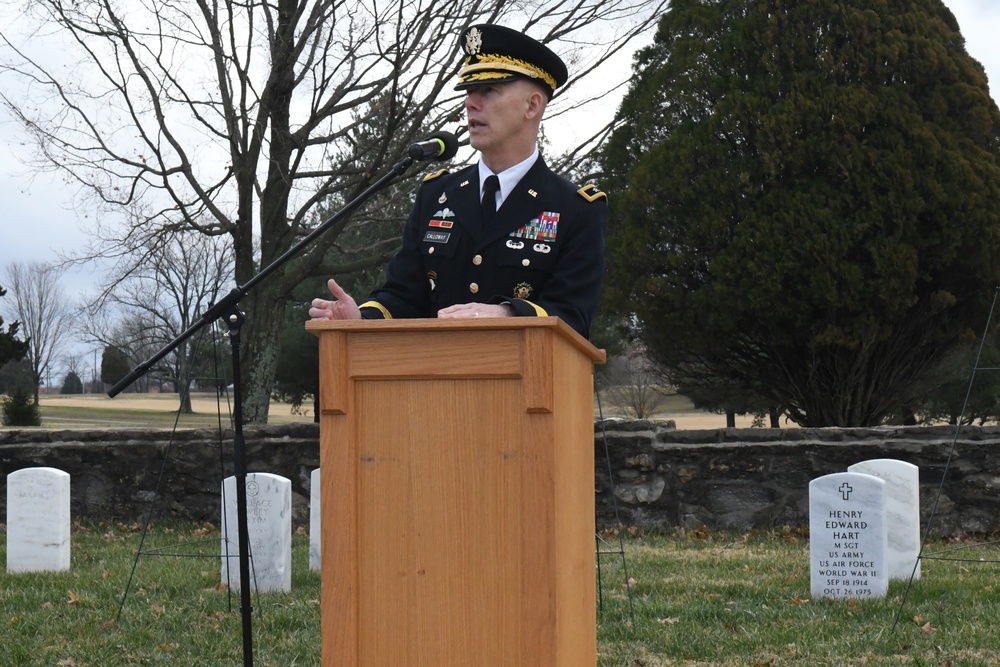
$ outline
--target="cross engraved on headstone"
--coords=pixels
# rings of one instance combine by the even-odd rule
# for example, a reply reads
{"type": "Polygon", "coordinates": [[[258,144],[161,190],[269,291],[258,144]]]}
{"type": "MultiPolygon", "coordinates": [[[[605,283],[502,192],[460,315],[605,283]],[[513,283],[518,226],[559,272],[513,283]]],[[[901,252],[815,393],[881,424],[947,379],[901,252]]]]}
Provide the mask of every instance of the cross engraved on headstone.
{"type": "Polygon", "coordinates": [[[852,487],[846,482],[841,485],[839,489],[841,493],[844,500],[849,500],[850,493],[853,491],[852,487]]]}

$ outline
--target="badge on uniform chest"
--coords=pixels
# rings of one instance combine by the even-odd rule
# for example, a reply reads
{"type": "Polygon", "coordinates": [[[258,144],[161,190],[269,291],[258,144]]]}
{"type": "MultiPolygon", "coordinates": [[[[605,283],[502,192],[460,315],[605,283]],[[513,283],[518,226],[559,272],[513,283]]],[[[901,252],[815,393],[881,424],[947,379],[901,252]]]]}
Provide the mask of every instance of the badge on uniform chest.
{"type": "Polygon", "coordinates": [[[559,212],[554,212],[544,211],[539,214],[528,223],[510,234],[511,237],[518,238],[542,241],[555,241],[557,237],[558,223],[560,216],[559,212]]]}
{"type": "Polygon", "coordinates": [[[451,234],[448,232],[433,231],[429,230],[425,232],[424,241],[426,242],[443,244],[448,242],[451,234]]]}

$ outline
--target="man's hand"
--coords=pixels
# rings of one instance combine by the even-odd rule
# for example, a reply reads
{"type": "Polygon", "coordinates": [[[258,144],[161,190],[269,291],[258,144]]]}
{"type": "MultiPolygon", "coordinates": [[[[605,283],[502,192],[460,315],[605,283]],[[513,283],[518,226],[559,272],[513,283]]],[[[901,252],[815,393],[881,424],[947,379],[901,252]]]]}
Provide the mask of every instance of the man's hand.
{"type": "Polygon", "coordinates": [[[331,301],[317,298],[313,300],[309,313],[311,319],[318,320],[361,319],[360,310],[354,299],[343,290],[334,279],[329,279],[328,287],[335,300],[331,301]]]}
{"type": "Polygon", "coordinates": [[[475,317],[486,318],[509,317],[514,315],[513,309],[507,304],[502,304],[498,305],[478,303],[467,303],[465,304],[458,304],[439,310],[438,315],[439,318],[468,318],[475,317]]]}

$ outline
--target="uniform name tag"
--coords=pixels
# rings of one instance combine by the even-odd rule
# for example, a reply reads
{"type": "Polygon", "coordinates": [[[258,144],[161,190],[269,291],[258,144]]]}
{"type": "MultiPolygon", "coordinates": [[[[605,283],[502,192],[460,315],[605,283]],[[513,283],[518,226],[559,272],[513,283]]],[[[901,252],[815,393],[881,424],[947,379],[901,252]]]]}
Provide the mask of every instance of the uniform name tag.
{"type": "Polygon", "coordinates": [[[438,243],[447,243],[451,234],[447,232],[428,231],[425,233],[424,240],[425,242],[438,243]]]}

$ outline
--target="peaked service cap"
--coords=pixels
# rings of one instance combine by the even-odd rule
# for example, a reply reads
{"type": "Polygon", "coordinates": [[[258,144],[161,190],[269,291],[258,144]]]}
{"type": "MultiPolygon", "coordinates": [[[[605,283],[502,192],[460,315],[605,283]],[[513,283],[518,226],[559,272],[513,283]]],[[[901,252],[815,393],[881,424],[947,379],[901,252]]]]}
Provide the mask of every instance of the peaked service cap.
{"type": "Polygon", "coordinates": [[[485,83],[499,83],[521,78],[534,81],[546,89],[551,96],[557,88],[565,83],[568,77],[567,68],[561,59],[546,46],[522,33],[506,27],[492,24],[479,24],[467,28],[460,37],[460,44],[466,56],[455,90],[459,90],[485,83]]]}

